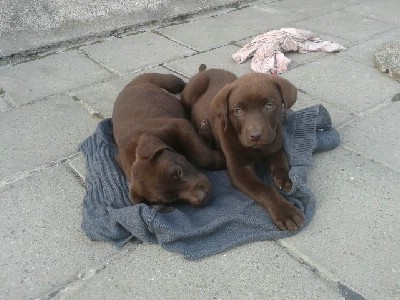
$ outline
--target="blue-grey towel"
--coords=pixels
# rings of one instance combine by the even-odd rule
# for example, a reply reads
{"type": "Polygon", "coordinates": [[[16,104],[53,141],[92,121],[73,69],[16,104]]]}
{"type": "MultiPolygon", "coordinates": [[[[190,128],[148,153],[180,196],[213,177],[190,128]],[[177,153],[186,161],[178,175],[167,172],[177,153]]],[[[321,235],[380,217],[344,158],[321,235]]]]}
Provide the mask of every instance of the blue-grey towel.
{"type": "MultiPolygon", "coordinates": [[[[187,204],[180,204],[171,212],[159,212],[154,208],[145,204],[131,205],[128,195],[128,184],[115,161],[117,149],[113,137],[111,118],[99,122],[96,132],[80,144],[79,148],[85,155],[88,174],[86,180],[88,193],[84,196],[82,229],[90,239],[114,242],[120,246],[135,238],[145,242],[160,244],[166,250],[183,254],[186,259],[198,259],[221,252],[241,244],[262,240],[274,240],[290,236],[296,233],[278,230],[267,213],[255,202],[232,186],[226,170],[205,172],[212,182],[213,189],[211,201],[204,207],[193,207],[187,204]]],[[[303,211],[305,215],[305,228],[312,218],[315,210],[315,197],[307,185],[307,176],[313,164],[313,153],[333,149],[339,144],[340,138],[336,130],[332,127],[330,115],[322,105],[318,105],[294,112],[290,111],[284,121],[284,147],[287,153],[291,169],[289,175],[294,185],[289,193],[283,193],[284,197],[303,211]]],[[[272,184],[267,168],[259,168],[259,174],[266,184],[272,184]]]]}

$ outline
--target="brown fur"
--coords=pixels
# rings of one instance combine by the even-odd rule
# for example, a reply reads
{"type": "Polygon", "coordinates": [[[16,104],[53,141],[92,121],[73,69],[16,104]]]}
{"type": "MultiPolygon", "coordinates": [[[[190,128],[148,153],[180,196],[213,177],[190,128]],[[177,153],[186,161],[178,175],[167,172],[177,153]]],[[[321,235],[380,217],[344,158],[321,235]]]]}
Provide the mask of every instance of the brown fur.
{"type": "Polygon", "coordinates": [[[198,136],[191,123],[186,119],[183,107],[177,98],[170,93],[180,93],[185,84],[181,79],[173,75],[153,73],[148,73],[137,76],[125,87],[118,96],[115,102],[112,117],[114,138],[118,147],[118,162],[129,182],[131,201],[135,204],[142,202],[169,204],[177,200],[183,201],[196,205],[201,205],[205,203],[211,193],[211,185],[207,177],[201,173],[182,155],[177,151],[181,151],[199,166],[209,168],[221,168],[226,164],[222,154],[207,147],[203,140],[198,136]]]}
{"type": "Polygon", "coordinates": [[[289,168],[286,155],[282,149],[283,137],[281,122],[281,115],[296,102],[297,90],[289,81],[277,76],[255,73],[245,75],[237,79],[234,74],[220,69],[211,69],[207,70],[203,67],[189,82],[182,93],[182,100],[186,109],[191,111],[191,119],[195,127],[207,140],[211,140],[217,148],[221,149],[225,155],[228,171],[234,185],[261,205],[271,216],[275,224],[282,230],[295,231],[304,224],[304,217],[302,212],[282,197],[276,188],[265,185],[257,176],[255,172],[255,165],[257,161],[264,161],[269,164],[275,185],[289,192],[292,184],[288,176],[289,168]]]}

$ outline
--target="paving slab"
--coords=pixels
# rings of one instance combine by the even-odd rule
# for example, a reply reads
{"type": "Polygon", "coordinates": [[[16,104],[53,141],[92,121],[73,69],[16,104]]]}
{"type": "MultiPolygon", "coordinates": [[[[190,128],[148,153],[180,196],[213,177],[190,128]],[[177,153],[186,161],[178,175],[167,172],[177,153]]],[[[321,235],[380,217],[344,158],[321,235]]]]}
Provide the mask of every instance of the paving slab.
{"type": "Polygon", "coordinates": [[[258,33],[262,33],[271,30],[279,29],[282,27],[293,27],[296,21],[304,19],[304,16],[290,12],[284,9],[275,8],[269,4],[257,4],[256,6],[241,9],[239,10],[230,12],[224,15],[217,16],[216,19],[225,21],[231,24],[230,26],[237,25],[256,31],[258,33]]]}
{"type": "Polygon", "coordinates": [[[15,65],[9,65],[0,67],[0,85],[4,90],[5,94],[9,96],[15,101],[17,105],[24,105],[53,94],[64,92],[70,89],[101,80],[105,78],[109,77],[113,74],[101,67],[83,55],[74,50],[63,52],[32,61],[15,65]]]}
{"type": "Polygon", "coordinates": [[[1,165],[0,172],[0,180],[14,175],[18,173],[32,170],[41,165],[50,163],[69,156],[73,154],[77,151],[77,145],[87,136],[94,131],[98,121],[90,118],[89,114],[77,103],[70,98],[64,95],[54,96],[44,101],[37,102],[29,106],[25,106],[2,114],[0,120],[0,133],[1,137],[0,150],[2,154],[0,158],[1,165]]]}
{"type": "Polygon", "coordinates": [[[76,90],[72,90],[68,93],[77,100],[81,101],[89,106],[95,112],[99,112],[104,118],[111,117],[113,108],[114,102],[119,93],[126,84],[135,77],[136,73],[130,73],[123,76],[119,76],[115,78],[105,81],[91,85],[86,86],[82,88],[76,90]]]}
{"type": "Polygon", "coordinates": [[[351,123],[342,129],[342,139],[344,146],[364,155],[378,162],[380,162],[400,173],[400,155],[399,151],[400,147],[400,139],[399,135],[400,129],[400,102],[393,102],[384,108],[367,115],[351,123]]]}
{"type": "Polygon", "coordinates": [[[143,71],[133,73],[129,73],[122,76],[91,85],[89,85],[79,89],[70,91],[69,94],[74,96],[84,103],[89,105],[95,111],[100,112],[102,116],[107,117],[111,117],[114,103],[117,96],[122,91],[123,87],[135,77],[143,73],[153,72],[160,73],[174,73],[166,68],[160,67],[153,67],[155,68],[150,68],[143,71]]]}
{"type": "Polygon", "coordinates": [[[378,47],[383,43],[397,39],[400,37],[400,26],[390,30],[371,37],[364,41],[362,41],[356,45],[350,47],[343,53],[347,56],[351,57],[355,60],[371,66],[375,66],[374,55],[378,47]]]}
{"type": "Polygon", "coordinates": [[[80,48],[88,55],[96,61],[117,73],[121,74],[133,71],[156,66],[162,63],[177,59],[181,57],[191,55],[196,52],[186,47],[157,34],[150,32],[143,32],[136,34],[127,36],[120,38],[113,38],[103,42],[87,46],[80,48]]]}
{"type": "Polygon", "coordinates": [[[77,155],[72,158],[68,161],[68,166],[79,178],[83,183],[86,183],[87,171],[86,164],[86,160],[84,154],[80,152],[78,152],[77,155]]]}
{"type": "Polygon", "coordinates": [[[311,270],[292,258],[283,250],[272,242],[255,243],[237,248],[223,254],[193,262],[183,260],[180,256],[167,252],[156,245],[141,244],[127,256],[111,265],[83,283],[69,289],[60,294],[58,299],[108,299],[112,298],[127,299],[250,299],[343,299],[337,288],[322,279],[311,270]]]}
{"type": "Polygon", "coordinates": [[[98,36],[107,36],[128,30],[133,30],[137,27],[150,22],[162,23],[171,18],[199,13],[218,7],[229,5],[239,1],[227,0],[210,0],[204,1],[184,0],[147,0],[141,1],[119,0],[94,0],[89,2],[80,0],[60,0],[56,1],[46,0],[35,0],[35,5],[27,5],[25,1],[2,0],[0,8],[0,37],[1,41],[0,48],[0,57],[6,57],[18,52],[33,52],[37,49],[45,49],[50,46],[65,45],[69,40],[72,44],[75,41],[82,42],[89,38],[94,39],[98,36]]]}
{"type": "Polygon", "coordinates": [[[390,98],[399,91],[399,87],[398,83],[371,67],[355,61],[347,57],[343,53],[338,53],[323,57],[281,75],[291,81],[298,87],[314,96],[323,99],[327,102],[340,106],[352,113],[359,114],[381,103],[390,98]]]}
{"type": "Polygon", "coordinates": [[[365,1],[361,0],[334,1],[329,0],[287,0],[283,1],[275,1],[267,5],[279,9],[285,9],[299,15],[313,17],[326,14],[336,10],[342,9],[342,8],[365,1]]]}
{"type": "MultiPolygon", "coordinates": [[[[295,111],[316,105],[323,105],[328,111],[331,117],[331,120],[334,128],[337,128],[348,122],[356,117],[356,115],[348,110],[344,108],[339,105],[337,105],[327,102],[322,99],[312,95],[306,94],[302,91],[298,91],[297,96],[297,100],[291,109],[295,111]]],[[[291,82],[294,84],[296,83],[291,82]]]]}
{"type": "Polygon", "coordinates": [[[232,24],[228,24],[225,22],[220,20],[221,16],[216,16],[218,17],[198,20],[162,28],[158,29],[157,31],[171,39],[177,41],[189,47],[198,51],[204,51],[225,45],[233,41],[239,40],[253,35],[257,32],[232,24]]]}
{"type": "Polygon", "coordinates": [[[387,0],[383,1],[377,0],[371,1],[365,1],[357,5],[351,6],[347,9],[350,12],[354,13],[374,19],[395,24],[400,25],[400,16],[398,12],[399,8],[399,2],[396,0],[387,0]]]}
{"type": "MultiPolygon", "coordinates": [[[[315,216],[307,229],[292,237],[282,241],[285,246],[318,269],[332,278],[341,282],[367,299],[400,299],[400,244],[398,216],[400,212],[398,197],[400,193],[400,174],[377,163],[363,156],[340,147],[332,151],[316,155],[316,163],[309,177],[309,185],[316,195],[317,205],[315,216]]],[[[371,138],[368,145],[372,144],[371,138]]]]}
{"type": "Polygon", "coordinates": [[[395,24],[388,23],[363,16],[347,8],[345,9],[325,14],[321,16],[311,17],[306,20],[302,21],[296,23],[297,28],[300,28],[312,31],[317,31],[326,34],[343,38],[348,40],[354,43],[358,41],[363,40],[371,36],[385,31],[395,27],[395,24]]]}
{"type": "Polygon", "coordinates": [[[59,165],[40,172],[16,183],[8,185],[0,190],[0,206],[2,213],[0,232],[0,255],[1,277],[0,294],[2,299],[31,299],[43,296],[67,284],[86,271],[97,267],[111,256],[119,251],[110,244],[89,241],[80,230],[82,200],[86,191],[71,173],[67,172],[64,166],[59,165]]]}
{"type": "MultiPolygon", "coordinates": [[[[229,8],[188,19],[177,20],[174,26],[161,27],[157,22],[144,32],[127,36],[116,31],[116,37],[104,38],[96,43],[25,63],[0,67],[0,120],[0,210],[0,299],[46,298],[59,299],[201,299],[205,298],[246,299],[400,299],[400,245],[398,216],[400,212],[398,197],[400,193],[399,124],[400,103],[389,99],[400,94],[399,83],[379,72],[368,60],[375,45],[398,38],[397,0],[358,0],[340,1],[316,0],[291,0],[271,1],[263,0],[229,8]],[[113,101],[121,88],[139,72],[157,66],[154,70],[178,73],[186,77],[194,75],[201,63],[230,70],[239,75],[251,72],[249,61],[239,66],[230,57],[246,39],[262,33],[269,24],[274,29],[285,26],[307,29],[326,39],[333,39],[350,49],[336,54],[288,54],[295,60],[288,72],[282,75],[300,88],[299,99],[293,108],[297,110],[315,104],[323,104],[331,114],[334,126],[340,130],[342,143],[336,150],[315,155],[316,162],[309,177],[309,184],[317,199],[316,215],[310,225],[293,237],[275,242],[260,242],[248,244],[200,261],[190,262],[155,245],[131,243],[122,250],[116,250],[108,243],[91,242],[80,230],[82,200],[86,190],[81,181],[86,172],[84,156],[76,153],[78,144],[94,131],[99,118],[111,116],[113,101]],[[102,113],[97,119],[92,119],[81,103],[102,113]],[[174,32],[173,28],[188,28],[192,22],[198,26],[190,32],[174,32]],[[196,47],[207,49],[200,53],[180,39],[195,43],[202,38],[196,47]],[[220,22],[227,27],[220,32],[210,25],[220,22]],[[165,38],[156,32],[168,29],[172,34],[165,38]],[[211,33],[201,36],[207,26],[211,33]],[[255,32],[246,37],[243,30],[255,32]]],[[[212,8],[205,2],[178,1],[161,10],[162,19],[176,7],[198,10],[212,8]]],[[[15,46],[23,39],[40,44],[34,32],[29,37],[15,29],[15,46]]],[[[101,17],[93,23],[113,27],[119,16],[112,15],[108,24],[101,17]]],[[[64,25],[79,34],[83,31],[73,22],[64,25]]],[[[57,28],[60,42],[66,39],[65,31],[57,28]]],[[[91,12],[96,13],[111,5],[111,1],[91,12]]],[[[0,55],[4,45],[11,41],[1,38],[0,55]]],[[[45,19],[38,18],[35,24],[42,26],[45,19]]],[[[212,0],[209,5],[226,3],[212,0]]],[[[161,1],[153,1],[162,8],[161,1]]],[[[138,21],[132,17],[129,24],[138,21]]],[[[100,25],[95,30],[104,30],[100,25]]]]}
{"type": "Polygon", "coordinates": [[[238,64],[232,59],[232,55],[240,49],[238,46],[231,45],[227,45],[219,48],[185,58],[170,62],[165,64],[166,67],[178,73],[188,77],[191,77],[197,73],[200,64],[206,64],[208,68],[222,68],[232,72],[239,76],[246,74],[250,72],[253,72],[250,67],[250,60],[242,64],[238,64]]]}
{"type": "Polygon", "coordinates": [[[3,100],[1,94],[0,97],[0,113],[6,112],[6,111],[10,110],[10,108],[8,104],[3,100]]]}

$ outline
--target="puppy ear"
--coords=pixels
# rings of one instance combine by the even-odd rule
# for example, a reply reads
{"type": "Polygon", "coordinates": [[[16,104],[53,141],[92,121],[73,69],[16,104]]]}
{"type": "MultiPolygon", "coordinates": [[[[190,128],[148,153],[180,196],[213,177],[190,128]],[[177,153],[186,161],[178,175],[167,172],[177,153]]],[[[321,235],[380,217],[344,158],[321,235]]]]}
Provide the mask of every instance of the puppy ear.
{"type": "Polygon", "coordinates": [[[297,99],[297,88],[291,83],[287,80],[281,77],[279,77],[275,75],[273,77],[277,85],[282,97],[284,103],[285,111],[293,106],[297,99]]]}
{"type": "Polygon", "coordinates": [[[153,135],[147,134],[142,134],[139,139],[138,144],[136,150],[136,157],[139,158],[144,159],[148,159],[150,160],[160,153],[165,149],[173,150],[159,138],[153,135]]]}
{"type": "Polygon", "coordinates": [[[230,84],[226,84],[216,95],[210,104],[211,113],[215,116],[218,116],[221,120],[225,122],[225,129],[226,129],[228,121],[229,103],[229,98],[231,91],[231,86],[230,84]]]}

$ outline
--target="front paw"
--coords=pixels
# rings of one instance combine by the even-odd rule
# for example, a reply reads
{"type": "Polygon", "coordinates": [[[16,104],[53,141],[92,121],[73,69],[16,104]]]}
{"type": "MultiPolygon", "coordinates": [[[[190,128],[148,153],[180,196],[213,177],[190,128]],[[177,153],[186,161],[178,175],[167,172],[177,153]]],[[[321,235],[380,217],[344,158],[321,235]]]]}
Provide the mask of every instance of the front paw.
{"type": "Polygon", "coordinates": [[[292,204],[283,199],[278,201],[270,213],[274,223],[280,230],[284,230],[295,231],[301,228],[304,224],[304,214],[297,208],[292,204]]]}
{"type": "Polygon", "coordinates": [[[290,192],[290,191],[292,187],[292,182],[289,177],[288,171],[286,170],[275,170],[271,175],[276,187],[286,192],[290,192]]]}

